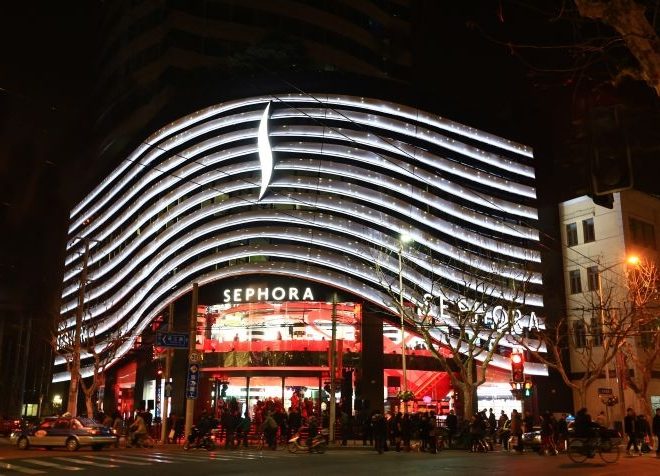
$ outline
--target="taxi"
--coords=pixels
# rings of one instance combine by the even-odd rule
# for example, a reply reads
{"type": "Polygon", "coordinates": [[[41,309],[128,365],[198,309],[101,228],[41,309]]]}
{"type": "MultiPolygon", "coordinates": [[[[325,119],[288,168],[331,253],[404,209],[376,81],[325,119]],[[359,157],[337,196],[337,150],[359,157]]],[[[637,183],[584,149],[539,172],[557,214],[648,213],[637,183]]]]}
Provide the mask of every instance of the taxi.
{"type": "Polygon", "coordinates": [[[94,450],[101,450],[104,446],[115,445],[118,438],[111,429],[98,423],[92,419],[80,417],[60,417],[46,419],[37,426],[12,433],[10,443],[21,449],[28,449],[32,446],[39,447],[64,447],[70,451],[76,451],[82,446],[89,446],[94,450]]]}

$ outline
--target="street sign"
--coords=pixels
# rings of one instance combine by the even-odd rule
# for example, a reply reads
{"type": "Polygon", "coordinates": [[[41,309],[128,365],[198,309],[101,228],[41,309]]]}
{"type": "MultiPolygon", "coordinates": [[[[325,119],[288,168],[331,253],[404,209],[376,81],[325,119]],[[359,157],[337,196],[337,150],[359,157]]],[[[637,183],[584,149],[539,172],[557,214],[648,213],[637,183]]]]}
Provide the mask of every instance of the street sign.
{"type": "Polygon", "coordinates": [[[598,394],[601,395],[612,395],[613,393],[613,392],[612,388],[598,388],[598,394]]]}
{"type": "Polygon", "coordinates": [[[184,333],[174,333],[158,332],[156,335],[156,345],[161,347],[182,348],[188,348],[189,344],[189,338],[188,334],[184,333]]]}
{"type": "Polygon", "coordinates": [[[199,365],[195,363],[189,364],[187,377],[186,390],[186,399],[196,399],[198,395],[199,377],[199,365]]]}
{"type": "Polygon", "coordinates": [[[189,361],[192,365],[192,363],[197,363],[201,362],[202,356],[203,355],[199,352],[195,350],[196,351],[192,351],[189,355],[189,361]]]}

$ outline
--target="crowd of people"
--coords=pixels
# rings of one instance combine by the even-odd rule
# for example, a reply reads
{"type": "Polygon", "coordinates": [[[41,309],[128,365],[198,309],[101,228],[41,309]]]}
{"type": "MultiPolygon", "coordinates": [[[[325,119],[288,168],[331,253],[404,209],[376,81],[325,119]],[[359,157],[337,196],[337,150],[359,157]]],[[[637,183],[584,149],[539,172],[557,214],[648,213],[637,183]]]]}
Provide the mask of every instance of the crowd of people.
{"type": "MultiPolygon", "coordinates": [[[[470,452],[492,451],[498,444],[504,451],[523,452],[523,433],[540,429],[541,441],[540,454],[553,455],[566,450],[569,437],[592,438],[608,426],[607,416],[601,411],[593,420],[584,407],[575,414],[572,433],[570,433],[567,413],[557,417],[548,411],[536,417],[526,410],[523,414],[514,409],[509,417],[503,410],[497,417],[492,409],[479,411],[468,421],[460,420],[452,409],[442,421],[434,412],[400,412],[358,411],[354,417],[348,414],[339,403],[335,427],[339,429],[343,446],[354,433],[361,438],[364,446],[371,446],[380,453],[390,450],[399,451],[425,451],[434,453],[443,448],[465,448],[470,452]]],[[[257,401],[250,412],[241,413],[239,403],[234,399],[222,400],[217,407],[216,418],[204,411],[197,421],[198,430],[203,434],[217,428],[222,430],[226,449],[248,447],[250,436],[262,437],[269,448],[276,449],[279,442],[285,443],[302,428],[311,429],[308,433],[317,433],[319,428],[328,427],[328,411],[320,412],[313,400],[294,392],[289,409],[285,409],[282,400],[275,397],[257,401]]],[[[623,431],[627,440],[626,450],[630,456],[648,451],[654,435],[659,441],[655,451],[660,458],[660,408],[650,423],[644,414],[636,415],[633,409],[629,408],[623,422],[623,431]]],[[[97,420],[114,429],[118,435],[127,435],[127,446],[146,445],[153,419],[150,411],[138,411],[127,417],[116,413],[112,415],[97,415],[97,420]]],[[[183,419],[172,413],[167,420],[169,442],[178,442],[183,436],[183,419]]]]}

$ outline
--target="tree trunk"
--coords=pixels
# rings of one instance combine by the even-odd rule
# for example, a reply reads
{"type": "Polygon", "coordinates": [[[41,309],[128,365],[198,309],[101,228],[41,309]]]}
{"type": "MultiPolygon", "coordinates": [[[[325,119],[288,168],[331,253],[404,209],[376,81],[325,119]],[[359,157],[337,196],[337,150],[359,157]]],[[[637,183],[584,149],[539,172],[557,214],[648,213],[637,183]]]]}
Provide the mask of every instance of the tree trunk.
{"type": "Polygon", "coordinates": [[[576,389],[578,396],[579,406],[580,407],[576,409],[576,411],[582,408],[586,408],[586,388],[582,386],[581,386],[576,389]]]}
{"type": "Polygon", "coordinates": [[[77,400],[79,388],[79,374],[80,362],[79,357],[77,358],[74,357],[74,361],[72,362],[71,375],[71,379],[69,389],[69,393],[67,405],[67,412],[72,416],[77,416],[77,400]]]}
{"type": "Polygon", "coordinates": [[[462,415],[465,422],[469,422],[472,417],[476,411],[477,401],[477,397],[476,392],[477,388],[473,385],[465,384],[460,389],[461,396],[462,400],[462,415]]]}
{"type": "Polygon", "coordinates": [[[87,417],[90,418],[94,418],[95,411],[94,410],[94,406],[92,398],[93,396],[93,392],[88,395],[86,393],[85,398],[85,400],[87,413],[87,417]]]}

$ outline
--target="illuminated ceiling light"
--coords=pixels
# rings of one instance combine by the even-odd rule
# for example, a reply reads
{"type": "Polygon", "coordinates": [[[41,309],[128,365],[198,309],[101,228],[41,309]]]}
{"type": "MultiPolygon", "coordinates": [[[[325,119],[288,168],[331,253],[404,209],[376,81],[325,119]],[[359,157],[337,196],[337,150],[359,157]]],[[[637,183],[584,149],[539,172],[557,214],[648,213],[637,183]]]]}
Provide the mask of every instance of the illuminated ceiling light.
{"type": "Polygon", "coordinates": [[[259,125],[258,134],[258,151],[261,168],[261,187],[259,197],[260,201],[267,189],[271,179],[273,166],[273,159],[271,146],[268,137],[268,123],[270,103],[269,101],[264,111],[259,125]]]}

